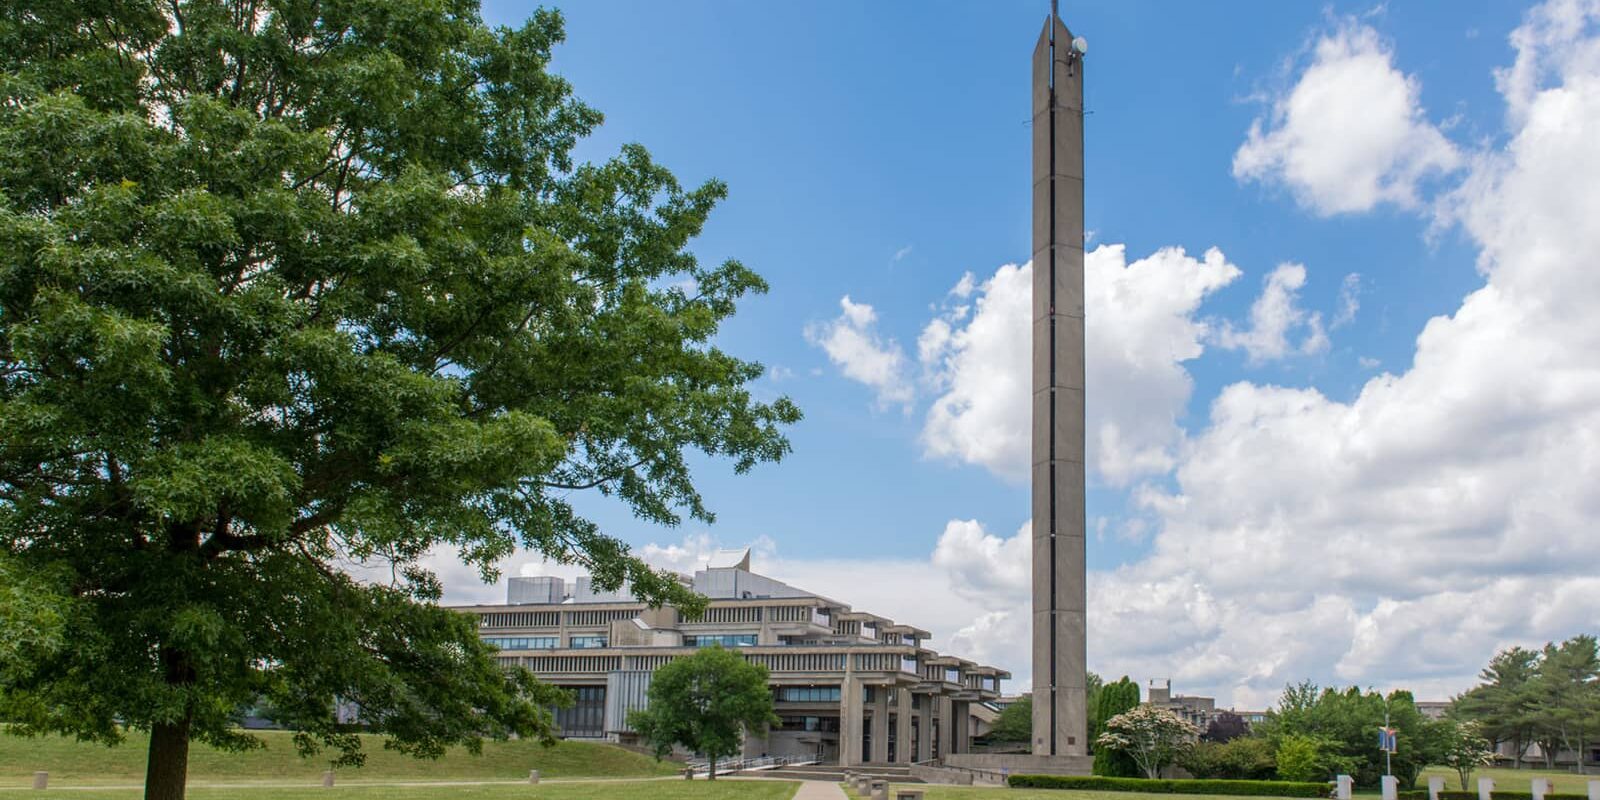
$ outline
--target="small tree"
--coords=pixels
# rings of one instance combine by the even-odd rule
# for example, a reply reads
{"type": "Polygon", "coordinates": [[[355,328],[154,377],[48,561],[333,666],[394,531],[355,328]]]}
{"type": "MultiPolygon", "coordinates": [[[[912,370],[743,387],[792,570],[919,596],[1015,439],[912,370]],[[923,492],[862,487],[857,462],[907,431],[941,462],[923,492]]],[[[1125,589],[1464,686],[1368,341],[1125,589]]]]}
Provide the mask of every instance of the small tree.
{"type": "Polygon", "coordinates": [[[1485,736],[1481,724],[1469,721],[1465,722],[1447,721],[1444,733],[1443,763],[1457,772],[1462,790],[1467,792],[1473,773],[1479,768],[1493,764],[1494,750],[1485,736]]]}
{"type": "Polygon", "coordinates": [[[1322,742],[1310,736],[1292,734],[1284,736],[1280,739],[1276,753],[1277,774],[1282,780],[1305,782],[1317,781],[1327,778],[1326,757],[1326,748],[1322,742]]]}
{"type": "Polygon", "coordinates": [[[1223,711],[1210,721],[1202,738],[1210,742],[1224,743],[1246,735],[1250,732],[1248,724],[1238,715],[1227,711],[1223,711]]]}
{"type": "Polygon", "coordinates": [[[1032,735],[1032,707],[1031,696],[1024,695],[1003,710],[992,726],[988,734],[988,739],[998,742],[1030,742],[1032,735]]]}
{"type": "Polygon", "coordinates": [[[676,744],[705,755],[710,762],[709,779],[715,779],[717,759],[737,753],[743,732],[777,723],[766,667],[747,662],[738,654],[716,645],[656,669],[648,692],[649,707],[629,714],[628,723],[653,747],[658,758],[665,757],[676,744]]]}
{"type": "Polygon", "coordinates": [[[1198,728],[1170,711],[1148,706],[1141,706],[1111,718],[1106,723],[1106,731],[1096,741],[1097,745],[1129,755],[1149,779],[1158,777],[1161,769],[1187,751],[1200,732],[1198,728]]]}

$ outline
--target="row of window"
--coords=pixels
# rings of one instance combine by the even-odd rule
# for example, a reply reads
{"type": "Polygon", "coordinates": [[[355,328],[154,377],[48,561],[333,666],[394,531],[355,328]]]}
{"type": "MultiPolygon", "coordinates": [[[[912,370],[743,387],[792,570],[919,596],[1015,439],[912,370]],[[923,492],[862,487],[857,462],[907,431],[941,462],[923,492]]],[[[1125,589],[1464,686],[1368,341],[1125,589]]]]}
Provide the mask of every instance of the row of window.
{"type": "Polygon", "coordinates": [[[483,641],[492,646],[505,650],[556,649],[559,645],[559,637],[484,637],[483,641]]]}
{"type": "MultiPolygon", "coordinates": [[[[501,650],[522,650],[555,649],[560,647],[559,637],[549,636],[539,637],[484,637],[483,641],[501,650]]],[[[568,648],[602,648],[608,645],[608,637],[604,635],[592,635],[588,636],[570,636],[568,648]]]]}
{"type": "Polygon", "coordinates": [[[818,716],[782,715],[778,727],[783,730],[838,733],[840,729],[839,724],[839,718],[835,716],[822,717],[818,716]]]}
{"type": "Polygon", "coordinates": [[[783,686],[776,689],[777,700],[783,702],[837,702],[841,700],[840,686],[783,686]]]}
{"type": "Polygon", "coordinates": [[[683,637],[684,646],[695,647],[707,647],[719,645],[726,648],[745,646],[755,646],[758,638],[756,634],[729,634],[725,635],[687,635],[683,637]]]}

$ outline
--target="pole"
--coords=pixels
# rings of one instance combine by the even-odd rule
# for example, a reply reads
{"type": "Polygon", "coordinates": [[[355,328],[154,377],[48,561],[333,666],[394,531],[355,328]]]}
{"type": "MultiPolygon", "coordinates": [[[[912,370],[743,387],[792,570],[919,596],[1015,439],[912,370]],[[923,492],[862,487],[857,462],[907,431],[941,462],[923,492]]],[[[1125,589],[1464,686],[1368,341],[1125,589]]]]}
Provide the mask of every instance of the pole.
{"type": "MultiPolygon", "coordinates": [[[[1386,776],[1392,776],[1392,758],[1393,746],[1385,748],[1386,772],[1386,776]]],[[[1385,705],[1385,721],[1384,725],[1386,732],[1390,729],[1390,714],[1387,699],[1385,705]]]]}

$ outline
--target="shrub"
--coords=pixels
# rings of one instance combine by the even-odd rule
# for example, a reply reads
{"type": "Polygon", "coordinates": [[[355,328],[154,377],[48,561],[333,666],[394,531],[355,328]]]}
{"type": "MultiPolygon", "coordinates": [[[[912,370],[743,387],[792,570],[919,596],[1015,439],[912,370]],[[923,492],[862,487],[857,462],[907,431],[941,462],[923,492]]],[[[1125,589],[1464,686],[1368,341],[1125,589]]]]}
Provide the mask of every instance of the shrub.
{"type": "Polygon", "coordinates": [[[1210,780],[1178,780],[1083,776],[1029,775],[1011,775],[1007,784],[1014,788],[1032,788],[1151,793],[1313,798],[1325,798],[1331,796],[1331,785],[1309,782],[1210,780]]]}
{"type": "Polygon", "coordinates": [[[1177,763],[1197,779],[1272,780],[1277,778],[1275,755],[1271,742],[1261,737],[1239,737],[1222,744],[1206,741],[1199,742],[1187,753],[1177,763]]]}
{"type": "MultiPolygon", "coordinates": [[[[1532,792],[1514,791],[1504,791],[1496,790],[1491,793],[1492,800],[1532,800],[1532,792]]],[[[1587,800],[1588,795],[1579,793],[1556,793],[1552,792],[1544,795],[1547,800],[1587,800]]],[[[1474,799],[1477,794],[1473,793],[1474,799]]]]}
{"type": "Polygon", "coordinates": [[[1478,800],[1478,794],[1474,791],[1460,791],[1447,790],[1439,792],[1439,800],[1478,800]]]}
{"type": "Polygon", "coordinates": [[[1283,737],[1279,743],[1275,756],[1278,777],[1291,781],[1311,781],[1326,777],[1328,773],[1324,766],[1323,749],[1317,740],[1305,736],[1289,735],[1283,737]]]}

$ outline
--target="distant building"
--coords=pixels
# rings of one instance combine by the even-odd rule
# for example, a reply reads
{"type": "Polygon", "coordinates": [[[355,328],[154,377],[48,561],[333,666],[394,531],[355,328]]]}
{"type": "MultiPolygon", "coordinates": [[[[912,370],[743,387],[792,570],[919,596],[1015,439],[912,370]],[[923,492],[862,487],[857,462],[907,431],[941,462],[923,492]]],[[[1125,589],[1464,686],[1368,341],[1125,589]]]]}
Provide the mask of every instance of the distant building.
{"type": "Polygon", "coordinates": [[[765,734],[748,736],[743,755],[791,756],[844,765],[922,761],[970,751],[971,738],[986,729],[995,711],[979,705],[1000,698],[1000,682],[1011,676],[1007,671],[935,652],[924,645],[931,634],[750,571],[748,550],[720,552],[684,583],[711,600],[700,619],[685,619],[673,608],[650,609],[626,593],[599,593],[585,576],[570,586],[556,577],[511,578],[507,604],[456,608],[479,618],[481,638],[501,649],[500,661],[527,667],[543,681],[574,690],[576,705],[556,712],[562,736],[630,742],[638,737],[625,720],[629,711],[645,707],[653,670],[700,647],[718,645],[739,651],[746,660],[769,668],[776,712],[783,721],[765,734]]]}
{"type": "Polygon", "coordinates": [[[1217,708],[1215,698],[1200,696],[1172,695],[1171,681],[1167,680],[1164,686],[1158,686],[1152,681],[1148,689],[1147,705],[1168,710],[1194,725],[1204,732],[1220,713],[1231,713],[1237,715],[1248,725],[1252,726],[1264,721],[1267,715],[1265,711],[1244,711],[1217,708]]]}
{"type": "Polygon", "coordinates": [[[1448,701],[1416,701],[1414,704],[1417,710],[1425,717],[1429,719],[1436,720],[1444,718],[1452,703],[1448,701]]]}

